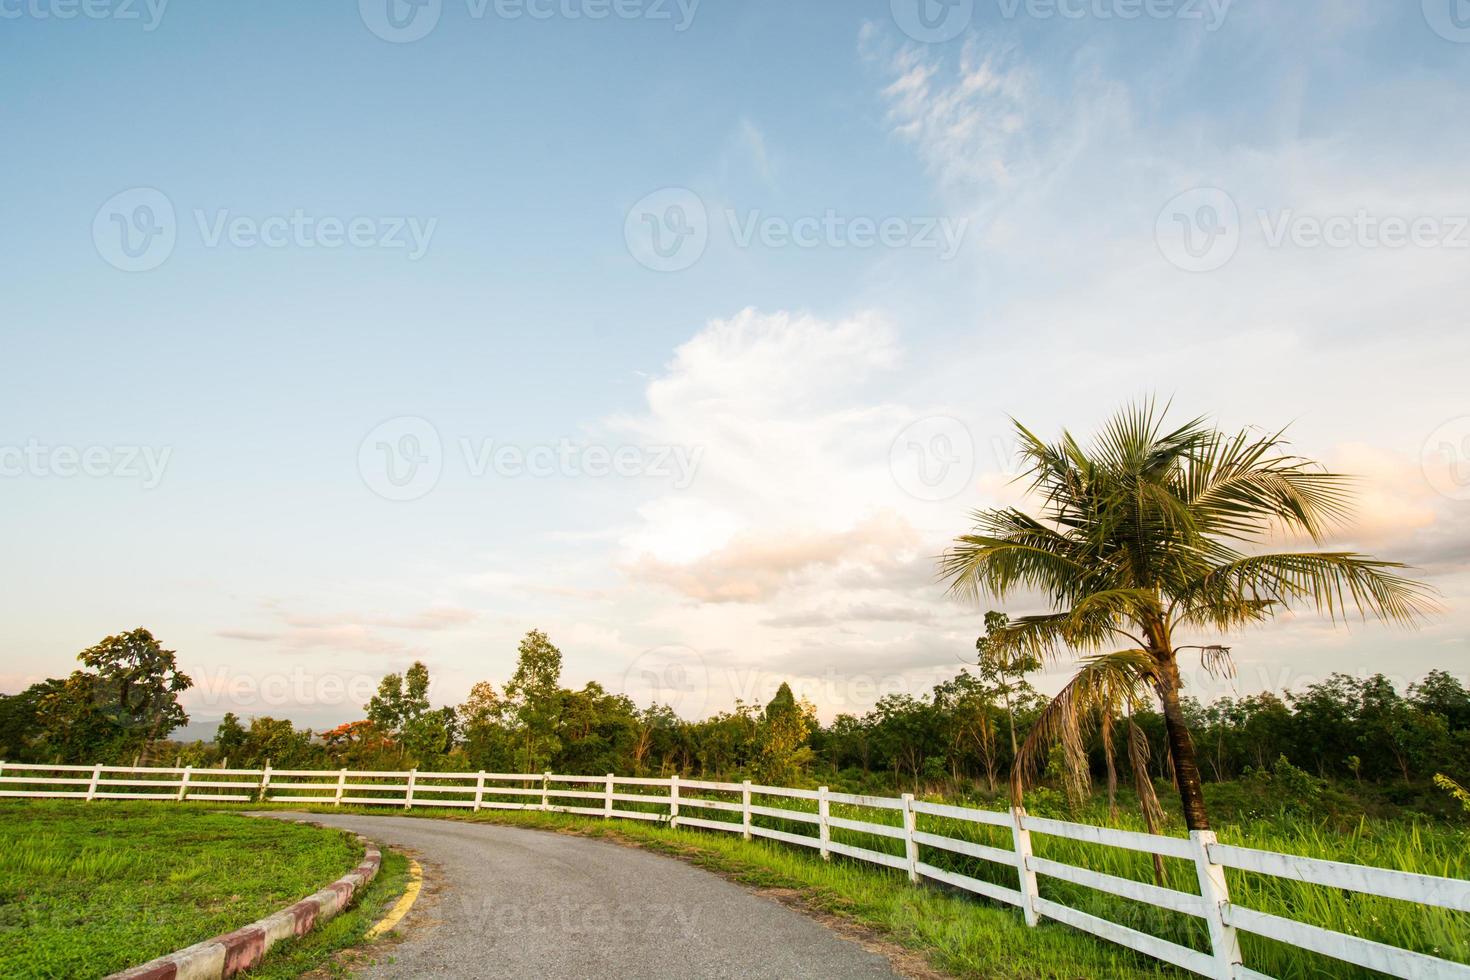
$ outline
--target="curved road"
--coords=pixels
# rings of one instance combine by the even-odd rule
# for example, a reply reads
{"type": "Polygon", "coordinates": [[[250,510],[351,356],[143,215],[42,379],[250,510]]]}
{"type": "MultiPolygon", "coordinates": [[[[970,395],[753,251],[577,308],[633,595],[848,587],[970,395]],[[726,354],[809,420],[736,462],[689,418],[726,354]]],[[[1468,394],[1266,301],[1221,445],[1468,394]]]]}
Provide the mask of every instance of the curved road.
{"type": "Polygon", "coordinates": [[[412,851],[425,866],[425,891],[399,927],[405,938],[362,975],[386,978],[595,977],[768,978],[895,978],[887,959],[841,937],[815,921],[708,872],[670,858],[608,842],[534,830],[424,818],[270,812],[261,816],[311,821],[355,831],[380,843],[412,851]]]}

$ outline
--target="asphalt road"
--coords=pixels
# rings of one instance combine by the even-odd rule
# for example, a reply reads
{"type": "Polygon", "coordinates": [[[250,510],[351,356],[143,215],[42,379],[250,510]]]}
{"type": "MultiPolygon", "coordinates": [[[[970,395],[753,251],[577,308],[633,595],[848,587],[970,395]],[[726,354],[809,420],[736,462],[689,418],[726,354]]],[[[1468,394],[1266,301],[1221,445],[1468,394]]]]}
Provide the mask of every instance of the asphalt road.
{"type": "Polygon", "coordinates": [[[355,831],[383,844],[410,850],[425,867],[425,891],[398,929],[406,938],[361,975],[386,978],[602,978],[896,978],[887,960],[834,933],[819,922],[710,873],[674,859],[607,842],[533,830],[412,817],[270,813],[264,816],[311,821],[355,831]]]}

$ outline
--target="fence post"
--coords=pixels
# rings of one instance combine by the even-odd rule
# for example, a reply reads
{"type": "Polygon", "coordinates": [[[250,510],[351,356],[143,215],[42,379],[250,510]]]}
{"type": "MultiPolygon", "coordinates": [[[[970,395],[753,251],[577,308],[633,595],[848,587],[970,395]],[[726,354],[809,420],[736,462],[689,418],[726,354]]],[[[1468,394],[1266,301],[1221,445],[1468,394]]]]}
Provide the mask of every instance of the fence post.
{"type": "Polygon", "coordinates": [[[182,777],[177,798],[178,803],[186,800],[189,787],[189,783],[193,768],[192,765],[185,767],[182,777]]]}
{"type": "Polygon", "coordinates": [[[412,807],[417,770],[415,766],[409,771],[407,783],[406,792],[403,808],[406,810],[412,807]]]}
{"type": "Polygon", "coordinates": [[[751,790],[752,784],[750,780],[744,780],[742,786],[742,825],[743,831],[742,836],[745,841],[750,841],[752,837],[751,829],[752,825],[751,798],[751,790]]]}
{"type": "Polygon", "coordinates": [[[612,818],[613,812],[613,798],[615,774],[609,772],[606,777],[604,804],[604,819],[612,818]]]}
{"type": "Polygon", "coordinates": [[[337,784],[335,793],[334,806],[340,807],[344,793],[346,776],[347,770],[344,768],[339,771],[339,779],[337,784]]]}
{"type": "Polygon", "coordinates": [[[825,861],[830,860],[830,826],[829,822],[830,810],[829,787],[822,786],[818,789],[820,856],[825,861]]]}
{"type": "Polygon", "coordinates": [[[912,883],[918,884],[920,880],[918,869],[918,844],[915,839],[916,827],[916,814],[913,808],[914,796],[910,793],[906,793],[902,795],[903,807],[903,819],[905,835],[906,853],[909,877],[912,883]]]}
{"type": "Polygon", "coordinates": [[[484,788],[485,772],[482,768],[477,774],[476,787],[474,801],[473,812],[478,813],[482,806],[482,801],[484,788]]]}
{"type": "Polygon", "coordinates": [[[1013,841],[1016,858],[1025,921],[1028,926],[1037,926],[1039,919],[1036,904],[1038,894],[1037,875],[1029,866],[1029,860],[1032,855],[1030,832],[1023,825],[1026,814],[1023,806],[1011,806],[1013,841]]]}
{"type": "MultiPolygon", "coordinates": [[[[102,771],[102,763],[97,763],[94,767],[88,787],[85,801],[90,802],[94,800],[96,795],[99,782],[102,771]]],[[[3,763],[0,763],[0,771],[3,771],[3,763]]]]}
{"type": "Polygon", "coordinates": [[[542,786],[541,811],[549,811],[550,807],[549,800],[549,789],[551,772],[547,771],[543,773],[542,786]]]}
{"type": "Polygon", "coordinates": [[[1226,924],[1223,918],[1223,906],[1230,902],[1224,867],[1215,863],[1209,858],[1208,847],[1217,842],[1214,831],[1190,831],[1189,836],[1193,847],[1198,878],[1215,966],[1215,977],[1228,980],[1235,975],[1235,969],[1243,960],[1235,928],[1226,924]]]}
{"type": "Polygon", "coordinates": [[[262,774],[262,778],[259,793],[259,802],[265,802],[269,788],[271,773],[271,767],[270,760],[267,758],[262,774]]]}
{"type": "Polygon", "coordinates": [[[676,773],[670,776],[670,813],[669,824],[671,828],[677,826],[678,821],[680,800],[679,777],[676,773]]]}

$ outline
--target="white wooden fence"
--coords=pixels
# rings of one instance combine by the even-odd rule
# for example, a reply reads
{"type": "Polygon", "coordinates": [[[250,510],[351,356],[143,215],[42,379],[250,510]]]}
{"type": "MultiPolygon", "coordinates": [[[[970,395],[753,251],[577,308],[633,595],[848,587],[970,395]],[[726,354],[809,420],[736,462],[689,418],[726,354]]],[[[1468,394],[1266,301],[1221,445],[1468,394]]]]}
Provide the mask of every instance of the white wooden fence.
{"type": "Polygon", "coordinates": [[[1470,913],[1470,882],[1220,844],[1211,832],[1191,832],[1186,840],[1030,816],[1022,808],[994,811],[919,801],[908,793],[898,798],[692,779],[578,775],[324,770],[264,770],[0,764],[0,797],[285,803],[533,810],[644,820],[773,840],[902,871],[916,884],[926,878],[1020,908],[1029,926],[1047,917],[1193,972],[1222,980],[1266,976],[1243,965],[1236,931],[1244,931],[1397,977],[1470,979],[1470,966],[1235,905],[1229,899],[1226,868],[1470,913]],[[1053,878],[1202,919],[1208,928],[1208,952],[1191,948],[1040,897],[1037,877],[1053,878]],[[1179,859],[1195,865],[1199,890],[1186,892],[1083,868],[1033,855],[1033,833],[1179,859]],[[1014,889],[938,867],[922,860],[925,847],[992,862],[1015,870],[1014,889]],[[919,828],[924,816],[1004,828],[1012,842],[1009,849],[927,832],[919,828]],[[902,841],[903,856],[831,839],[835,829],[902,841]],[[832,805],[893,812],[902,822],[890,825],[831,814],[832,805]],[[809,826],[811,833],[797,833],[754,824],[756,816],[809,826]],[[789,809],[753,802],[757,798],[799,800],[815,809],[789,809]],[[731,814],[729,820],[690,815],[690,811],[731,814]]]}

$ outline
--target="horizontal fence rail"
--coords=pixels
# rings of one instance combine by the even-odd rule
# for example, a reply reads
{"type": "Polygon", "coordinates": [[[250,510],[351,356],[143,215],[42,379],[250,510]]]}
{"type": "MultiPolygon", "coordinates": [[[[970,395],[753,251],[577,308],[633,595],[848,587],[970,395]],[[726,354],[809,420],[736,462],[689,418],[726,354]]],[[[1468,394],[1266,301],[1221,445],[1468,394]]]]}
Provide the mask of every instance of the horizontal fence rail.
{"type": "Polygon", "coordinates": [[[908,794],[897,798],[696,779],[523,773],[248,769],[17,764],[0,761],[0,798],[246,802],[546,811],[642,820],[777,841],[902,871],[916,884],[926,879],[1020,908],[1030,926],[1049,918],[1200,975],[1228,980],[1266,976],[1243,965],[1237,931],[1251,933],[1394,976],[1470,979],[1470,966],[1231,904],[1226,869],[1470,913],[1470,882],[1220,844],[1211,831],[1195,831],[1183,839],[1029,816],[1023,808],[988,810],[921,801],[908,794]],[[1040,878],[1055,879],[1205,921],[1209,949],[1194,949],[1040,896],[1040,878]],[[1182,891],[1036,856],[1030,839],[1037,834],[1193,863],[1199,890],[1182,891]],[[1015,888],[977,878],[921,860],[925,850],[966,856],[1009,869],[1015,888]],[[1009,849],[919,829],[920,818],[997,828],[1010,838],[1009,849]],[[901,843],[903,855],[833,839],[834,831],[901,843]],[[863,817],[833,814],[833,807],[867,811],[863,817]],[[788,830],[755,823],[758,818],[784,822],[788,830]],[[778,804],[794,800],[801,810],[778,804]]]}

